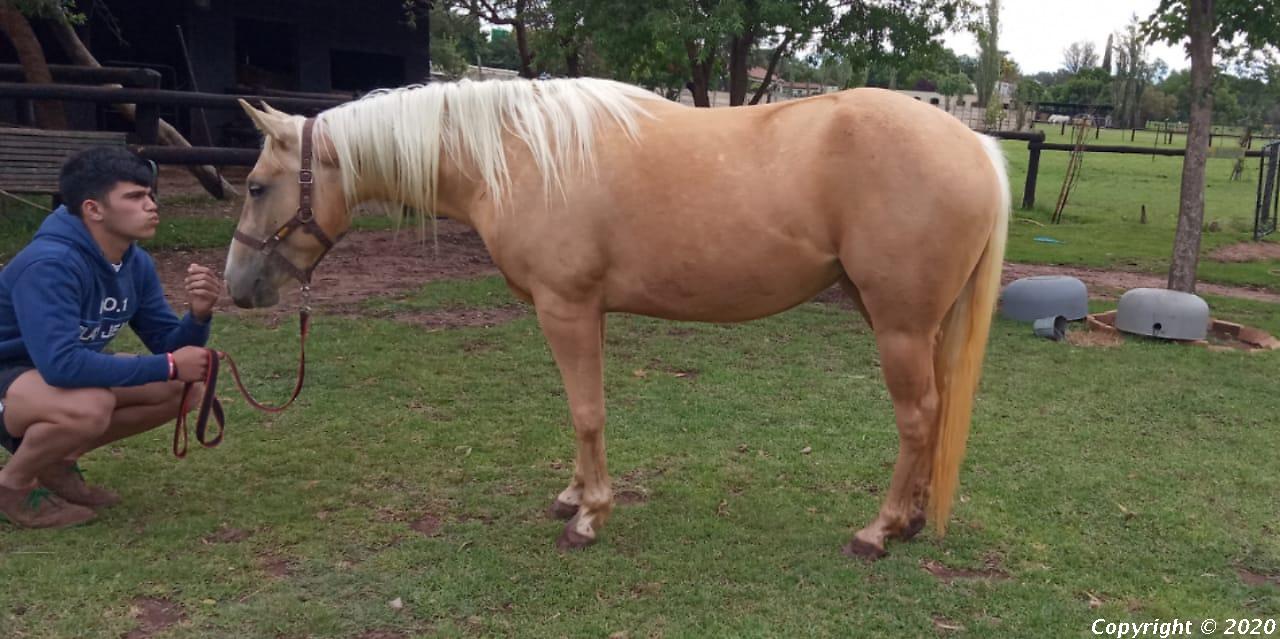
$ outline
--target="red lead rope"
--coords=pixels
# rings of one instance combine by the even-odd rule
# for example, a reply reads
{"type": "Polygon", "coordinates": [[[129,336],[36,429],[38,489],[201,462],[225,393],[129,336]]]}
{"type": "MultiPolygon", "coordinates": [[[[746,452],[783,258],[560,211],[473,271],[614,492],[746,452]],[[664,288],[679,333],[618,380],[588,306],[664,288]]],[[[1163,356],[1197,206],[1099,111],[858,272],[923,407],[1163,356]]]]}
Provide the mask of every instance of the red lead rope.
{"type": "MultiPolygon", "coordinates": [[[[237,366],[229,354],[212,349],[206,349],[209,357],[204,382],[204,389],[195,423],[197,441],[204,447],[211,448],[221,443],[225,430],[224,413],[216,392],[220,362],[224,360],[231,370],[232,376],[241,394],[251,406],[263,412],[278,413],[289,407],[299,395],[303,387],[305,378],[305,348],[309,330],[309,313],[306,309],[299,311],[300,350],[296,385],[289,399],[281,405],[271,406],[263,404],[255,399],[243,384],[237,366]],[[208,421],[211,416],[218,426],[216,437],[207,439],[208,421]]],[[[180,459],[187,455],[188,432],[187,427],[187,414],[195,405],[194,383],[188,382],[184,386],[180,411],[177,417],[173,442],[173,454],[180,459]]]]}

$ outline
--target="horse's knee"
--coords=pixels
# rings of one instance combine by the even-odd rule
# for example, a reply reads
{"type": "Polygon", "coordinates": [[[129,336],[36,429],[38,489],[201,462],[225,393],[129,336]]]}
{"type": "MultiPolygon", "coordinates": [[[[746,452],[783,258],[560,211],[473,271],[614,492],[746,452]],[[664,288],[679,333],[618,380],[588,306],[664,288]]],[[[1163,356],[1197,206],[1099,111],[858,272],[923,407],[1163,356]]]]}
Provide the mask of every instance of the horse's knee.
{"type": "Polygon", "coordinates": [[[571,414],[574,424],[576,433],[583,438],[596,438],[602,433],[606,417],[605,408],[601,406],[590,405],[571,407],[571,414]]]}

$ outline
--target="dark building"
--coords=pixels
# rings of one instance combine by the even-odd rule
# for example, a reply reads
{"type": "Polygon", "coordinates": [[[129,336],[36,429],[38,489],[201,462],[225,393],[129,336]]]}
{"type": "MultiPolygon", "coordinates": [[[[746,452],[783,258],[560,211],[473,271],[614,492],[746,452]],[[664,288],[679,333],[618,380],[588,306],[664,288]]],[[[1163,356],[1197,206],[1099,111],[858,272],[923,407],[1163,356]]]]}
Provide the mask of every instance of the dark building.
{"type": "MultiPolygon", "coordinates": [[[[78,29],[85,43],[104,66],[143,66],[160,72],[164,88],[220,93],[334,93],[352,97],[372,89],[429,81],[429,34],[425,16],[420,16],[416,29],[407,24],[404,0],[106,0],[96,3],[81,3],[89,20],[78,29]]],[[[215,144],[241,138],[246,121],[230,111],[208,111],[206,115],[215,144]]],[[[54,39],[35,23],[51,64],[65,61],[54,39]]],[[[166,109],[162,114],[185,132],[190,129],[189,115],[166,109]]],[[[0,62],[16,61],[12,49],[0,42],[0,62]]],[[[109,127],[111,117],[99,109],[88,116],[109,127]]],[[[85,108],[77,108],[75,119],[77,126],[85,125],[85,108]]],[[[6,119],[13,106],[5,104],[0,119],[6,119]]]]}

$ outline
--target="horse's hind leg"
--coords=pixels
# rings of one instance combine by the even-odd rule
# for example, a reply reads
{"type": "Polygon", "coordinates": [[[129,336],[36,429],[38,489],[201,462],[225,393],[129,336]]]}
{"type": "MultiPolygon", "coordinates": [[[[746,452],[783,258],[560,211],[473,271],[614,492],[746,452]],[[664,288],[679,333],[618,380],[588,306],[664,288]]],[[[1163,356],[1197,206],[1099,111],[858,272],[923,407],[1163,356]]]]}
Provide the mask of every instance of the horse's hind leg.
{"type": "Polygon", "coordinates": [[[581,548],[594,542],[598,531],[607,519],[613,507],[612,491],[607,471],[604,436],[605,410],[603,382],[603,316],[597,307],[570,303],[553,297],[535,295],[537,315],[563,379],[576,435],[577,449],[573,482],[557,498],[550,510],[551,514],[569,520],[557,542],[560,549],[581,548]]]}
{"type": "Polygon", "coordinates": [[[934,340],[938,328],[926,329],[896,330],[883,327],[876,334],[884,378],[893,401],[900,442],[900,449],[887,496],[876,519],[857,533],[844,549],[847,554],[876,559],[885,553],[885,540],[890,537],[908,539],[918,533],[925,523],[924,507],[927,501],[939,406],[939,398],[934,373],[934,340]]]}

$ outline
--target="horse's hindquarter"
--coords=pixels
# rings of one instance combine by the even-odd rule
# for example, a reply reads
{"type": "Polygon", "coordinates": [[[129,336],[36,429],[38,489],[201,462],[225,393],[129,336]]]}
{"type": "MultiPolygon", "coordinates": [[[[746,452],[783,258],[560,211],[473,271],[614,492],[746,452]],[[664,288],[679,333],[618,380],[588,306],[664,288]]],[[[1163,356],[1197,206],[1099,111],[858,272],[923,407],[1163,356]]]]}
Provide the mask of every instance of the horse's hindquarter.
{"type": "Polygon", "coordinates": [[[803,302],[835,282],[848,265],[841,265],[842,243],[902,237],[928,232],[946,230],[928,211],[906,216],[903,210],[947,197],[940,192],[921,198],[922,183],[916,169],[930,169],[928,158],[912,157],[923,151],[899,138],[912,116],[887,110],[875,99],[859,101],[855,92],[752,108],[695,109],[659,104],[653,110],[657,117],[642,124],[639,144],[608,133],[600,143],[595,177],[569,189],[569,207],[549,211],[537,221],[526,218],[519,243],[527,248],[521,260],[529,271],[512,279],[535,279],[524,286],[568,286],[580,292],[597,286],[605,309],[674,319],[735,322],[774,314],[803,302]]]}

